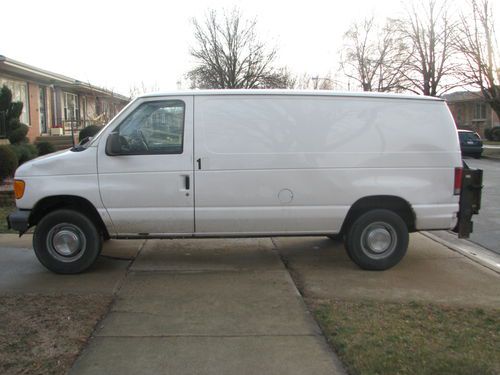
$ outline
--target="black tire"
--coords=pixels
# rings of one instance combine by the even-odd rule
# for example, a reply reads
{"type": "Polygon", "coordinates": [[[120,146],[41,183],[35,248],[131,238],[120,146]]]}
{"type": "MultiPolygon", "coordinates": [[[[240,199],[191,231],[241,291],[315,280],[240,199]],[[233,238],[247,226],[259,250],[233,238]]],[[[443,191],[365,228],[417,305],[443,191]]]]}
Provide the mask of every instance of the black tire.
{"type": "Polygon", "coordinates": [[[356,219],[349,229],[344,243],[349,256],[360,268],[368,270],[385,270],[390,268],[397,264],[405,255],[408,247],[409,237],[407,225],[399,215],[392,211],[383,209],[376,209],[367,212],[356,219]]]}
{"type": "Polygon", "coordinates": [[[101,250],[102,244],[102,238],[94,223],[86,216],[76,211],[69,209],[62,209],[51,212],[40,220],[35,229],[33,240],[33,246],[38,260],[48,269],[56,273],[65,274],[74,274],[82,272],[89,268],[96,260],[101,250]]]}

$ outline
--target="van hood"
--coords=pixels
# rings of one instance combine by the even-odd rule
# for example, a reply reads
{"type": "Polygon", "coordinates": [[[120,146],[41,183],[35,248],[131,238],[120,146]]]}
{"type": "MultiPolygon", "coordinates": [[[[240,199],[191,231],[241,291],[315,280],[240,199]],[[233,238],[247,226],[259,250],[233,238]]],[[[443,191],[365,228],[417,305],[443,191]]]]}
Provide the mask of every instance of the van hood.
{"type": "Polygon", "coordinates": [[[36,176],[76,175],[89,174],[96,174],[96,157],[97,147],[90,147],[82,151],[77,152],[69,150],[64,150],[39,157],[23,164],[16,170],[15,177],[18,178],[36,176]]]}

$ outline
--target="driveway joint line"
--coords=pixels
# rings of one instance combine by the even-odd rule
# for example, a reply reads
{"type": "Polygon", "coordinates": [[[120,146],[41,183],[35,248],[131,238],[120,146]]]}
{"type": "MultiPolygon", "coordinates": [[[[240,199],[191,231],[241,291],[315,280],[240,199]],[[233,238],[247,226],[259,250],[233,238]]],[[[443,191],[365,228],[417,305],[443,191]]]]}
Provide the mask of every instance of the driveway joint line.
{"type": "Polygon", "coordinates": [[[108,306],[107,310],[96,323],[92,331],[85,341],[85,343],[74,357],[74,359],[69,368],[73,368],[78,358],[80,358],[83,352],[87,349],[90,342],[93,338],[98,337],[97,334],[101,327],[103,322],[108,315],[112,312],[112,309],[116,302],[118,293],[121,289],[127,277],[130,270],[131,266],[140,253],[143,249],[145,245],[147,240],[143,240],[145,241],[140,245],[135,257],[129,260],[125,273],[119,281],[114,289],[112,293],[112,297],[111,301],[108,306]]]}
{"type": "Polygon", "coordinates": [[[130,274],[183,274],[187,275],[192,274],[229,273],[233,273],[238,274],[243,272],[250,273],[276,272],[282,272],[282,269],[265,269],[259,270],[247,268],[246,269],[224,270],[226,269],[194,270],[133,270],[135,269],[130,270],[130,274]]]}
{"type": "Polygon", "coordinates": [[[128,338],[126,339],[135,338],[141,339],[148,338],[238,338],[273,337],[323,337],[323,334],[316,334],[310,333],[312,334],[236,334],[232,335],[230,334],[226,335],[192,334],[183,334],[161,335],[97,335],[93,338],[99,337],[100,338],[128,338]]]}

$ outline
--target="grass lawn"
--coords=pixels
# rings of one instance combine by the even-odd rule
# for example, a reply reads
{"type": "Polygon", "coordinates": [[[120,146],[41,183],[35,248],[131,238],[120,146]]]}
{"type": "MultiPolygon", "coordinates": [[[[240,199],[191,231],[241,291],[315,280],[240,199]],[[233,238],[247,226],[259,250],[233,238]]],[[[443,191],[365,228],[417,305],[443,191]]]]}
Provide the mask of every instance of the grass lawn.
{"type": "Polygon", "coordinates": [[[483,157],[493,158],[496,159],[500,159],[500,149],[493,149],[483,148],[483,157]]]}
{"type": "Polygon", "coordinates": [[[405,303],[325,301],[312,304],[315,315],[330,343],[352,375],[378,374],[448,374],[453,375],[468,374],[500,374],[500,309],[463,308],[417,303],[405,303]]]}
{"type": "Polygon", "coordinates": [[[483,141],[483,144],[488,145],[500,145],[500,141],[489,141],[485,140],[487,141],[483,141]]]}
{"type": "Polygon", "coordinates": [[[8,230],[7,227],[6,216],[10,213],[15,209],[15,205],[13,201],[11,205],[4,205],[0,206],[0,233],[15,233],[15,231],[8,230]]]}
{"type": "Polygon", "coordinates": [[[0,374],[65,374],[69,369],[91,334],[97,322],[106,312],[111,301],[111,297],[92,295],[94,296],[62,295],[54,296],[32,295],[0,296],[0,374]]]}

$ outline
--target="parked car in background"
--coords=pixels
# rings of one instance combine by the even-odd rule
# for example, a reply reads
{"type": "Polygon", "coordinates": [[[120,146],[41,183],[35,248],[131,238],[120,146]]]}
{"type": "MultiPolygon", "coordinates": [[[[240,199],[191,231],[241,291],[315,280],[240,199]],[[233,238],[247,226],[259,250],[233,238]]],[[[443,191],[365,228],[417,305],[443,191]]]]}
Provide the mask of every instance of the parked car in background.
{"type": "Polygon", "coordinates": [[[461,151],[462,155],[471,156],[476,158],[480,158],[482,154],[483,150],[483,144],[481,139],[479,135],[475,132],[467,130],[458,130],[461,151]]]}

